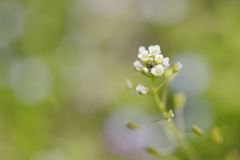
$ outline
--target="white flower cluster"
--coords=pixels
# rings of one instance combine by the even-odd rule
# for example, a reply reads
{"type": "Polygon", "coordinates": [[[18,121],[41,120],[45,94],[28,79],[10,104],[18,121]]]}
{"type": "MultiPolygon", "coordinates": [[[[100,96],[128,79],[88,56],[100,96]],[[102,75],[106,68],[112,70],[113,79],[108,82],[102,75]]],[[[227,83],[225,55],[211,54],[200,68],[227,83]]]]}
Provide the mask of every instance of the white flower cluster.
{"type": "Polygon", "coordinates": [[[133,64],[136,71],[143,72],[147,74],[148,74],[156,76],[160,76],[165,72],[163,71],[169,67],[169,58],[167,57],[164,58],[162,54],[161,53],[159,44],[154,46],[149,46],[148,50],[147,51],[145,47],[139,47],[139,51],[138,58],[140,58],[143,64],[142,65],[140,61],[135,61],[133,64]],[[145,64],[145,68],[144,66],[145,64]]]}

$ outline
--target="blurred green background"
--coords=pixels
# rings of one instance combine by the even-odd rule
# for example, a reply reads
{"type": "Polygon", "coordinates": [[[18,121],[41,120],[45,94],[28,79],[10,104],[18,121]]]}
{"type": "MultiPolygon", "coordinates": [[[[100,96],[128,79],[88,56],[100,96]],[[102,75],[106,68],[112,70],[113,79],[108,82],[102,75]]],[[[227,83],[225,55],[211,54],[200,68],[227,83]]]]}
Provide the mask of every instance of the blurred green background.
{"type": "MultiPolygon", "coordinates": [[[[141,147],[155,142],[162,148],[172,146],[165,139],[160,126],[155,132],[154,128],[138,133],[134,133],[126,129],[125,124],[129,121],[145,123],[155,119],[158,115],[158,110],[151,96],[139,96],[133,91],[129,91],[121,82],[126,76],[136,85],[140,83],[150,87],[150,80],[134,71],[132,63],[137,60],[138,46],[160,45],[163,55],[170,58],[170,63],[180,61],[183,65],[183,70],[170,86],[170,95],[182,90],[188,95],[188,101],[184,110],[185,118],[185,126],[189,128],[194,123],[201,127],[209,134],[213,126],[218,125],[224,138],[224,143],[218,146],[212,146],[199,152],[200,156],[205,160],[239,160],[240,138],[240,97],[240,0],[234,0],[123,0],[101,0],[95,1],[81,0],[0,0],[0,154],[1,160],[110,160],[155,159],[142,152],[141,147]]],[[[209,137],[199,137],[190,134],[191,141],[197,148],[199,143],[209,137]]],[[[168,102],[171,109],[171,95],[168,102]]]]}

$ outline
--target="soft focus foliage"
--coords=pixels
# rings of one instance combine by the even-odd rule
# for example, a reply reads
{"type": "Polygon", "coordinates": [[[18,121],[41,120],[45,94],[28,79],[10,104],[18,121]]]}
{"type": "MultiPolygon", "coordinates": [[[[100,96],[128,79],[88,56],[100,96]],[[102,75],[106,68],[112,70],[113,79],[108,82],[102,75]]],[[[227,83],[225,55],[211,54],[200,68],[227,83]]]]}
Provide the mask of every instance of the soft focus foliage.
{"type": "MultiPolygon", "coordinates": [[[[161,126],[138,132],[133,132],[127,129],[126,124],[130,121],[144,123],[157,119],[157,107],[148,96],[144,97],[128,90],[120,81],[125,77],[129,78],[135,86],[137,83],[148,84],[148,79],[135,72],[132,64],[136,58],[139,46],[148,46],[152,44],[159,44],[165,56],[170,57],[170,65],[179,61],[183,64],[182,72],[170,83],[170,90],[172,94],[182,90],[187,96],[187,101],[183,111],[186,123],[181,127],[190,128],[194,123],[209,134],[213,126],[218,125],[225,140],[221,145],[210,147],[199,152],[202,159],[221,160],[240,159],[240,125],[239,121],[240,107],[240,80],[240,44],[240,0],[192,0],[100,0],[96,1],[84,0],[1,0],[0,5],[0,156],[4,160],[112,160],[153,159],[140,149],[146,145],[155,143],[162,148],[171,149],[172,142],[167,142],[161,126]]],[[[189,138],[195,146],[200,142],[196,135],[190,133],[189,138]]],[[[171,96],[168,100],[169,109],[173,107],[171,96]]],[[[177,160],[183,158],[180,153],[179,157],[171,157],[177,160]]]]}

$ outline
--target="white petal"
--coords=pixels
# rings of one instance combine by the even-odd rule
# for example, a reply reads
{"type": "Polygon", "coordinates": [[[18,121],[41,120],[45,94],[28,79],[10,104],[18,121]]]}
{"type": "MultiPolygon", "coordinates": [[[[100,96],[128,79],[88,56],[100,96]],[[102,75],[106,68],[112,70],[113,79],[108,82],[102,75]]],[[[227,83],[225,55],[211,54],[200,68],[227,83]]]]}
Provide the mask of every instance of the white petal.
{"type": "Polygon", "coordinates": [[[139,53],[141,53],[146,50],[144,46],[140,46],[142,47],[139,47],[139,53]]]}
{"type": "Polygon", "coordinates": [[[135,68],[143,68],[143,66],[140,61],[135,61],[133,64],[135,68]]]}
{"type": "Polygon", "coordinates": [[[145,88],[142,84],[138,84],[137,88],[136,86],[136,91],[138,92],[142,92],[145,88]]]}
{"type": "Polygon", "coordinates": [[[138,55],[138,58],[142,59],[140,58],[142,58],[142,54],[140,52],[138,55]]]}
{"type": "Polygon", "coordinates": [[[163,62],[162,65],[163,63],[164,68],[168,68],[169,66],[169,58],[167,57],[165,58],[163,58],[163,62]]]}
{"type": "Polygon", "coordinates": [[[182,67],[182,64],[179,62],[177,62],[177,64],[180,71],[182,67]]]}
{"type": "Polygon", "coordinates": [[[157,51],[160,51],[160,46],[158,45],[156,45],[154,46],[157,51]]]}
{"type": "Polygon", "coordinates": [[[151,73],[155,75],[156,69],[157,68],[152,68],[151,71],[151,73]]]}
{"type": "Polygon", "coordinates": [[[160,69],[164,70],[164,69],[163,65],[160,64],[156,66],[156,69],[160,69]]]}
{"type": "Polygon", "coordinates": [[[154,46],[151,45],[151,47],[150,45],[148,49],[151,54],[154,49],[154,46]]]}

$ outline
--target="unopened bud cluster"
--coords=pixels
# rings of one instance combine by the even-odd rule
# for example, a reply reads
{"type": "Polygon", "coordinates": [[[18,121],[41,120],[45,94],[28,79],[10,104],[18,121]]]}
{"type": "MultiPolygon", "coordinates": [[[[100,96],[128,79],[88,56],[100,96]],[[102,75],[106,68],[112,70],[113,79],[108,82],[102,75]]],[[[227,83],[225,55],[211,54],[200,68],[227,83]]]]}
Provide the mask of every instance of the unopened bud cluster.
{"type": "Polygon", "coordinates": [[[165,113],[165,119],[169,121],[170,121],[173,116],[174,118],[174,114],[172,110],[168,110],[170,111],[167,113],[165,113]]]}

